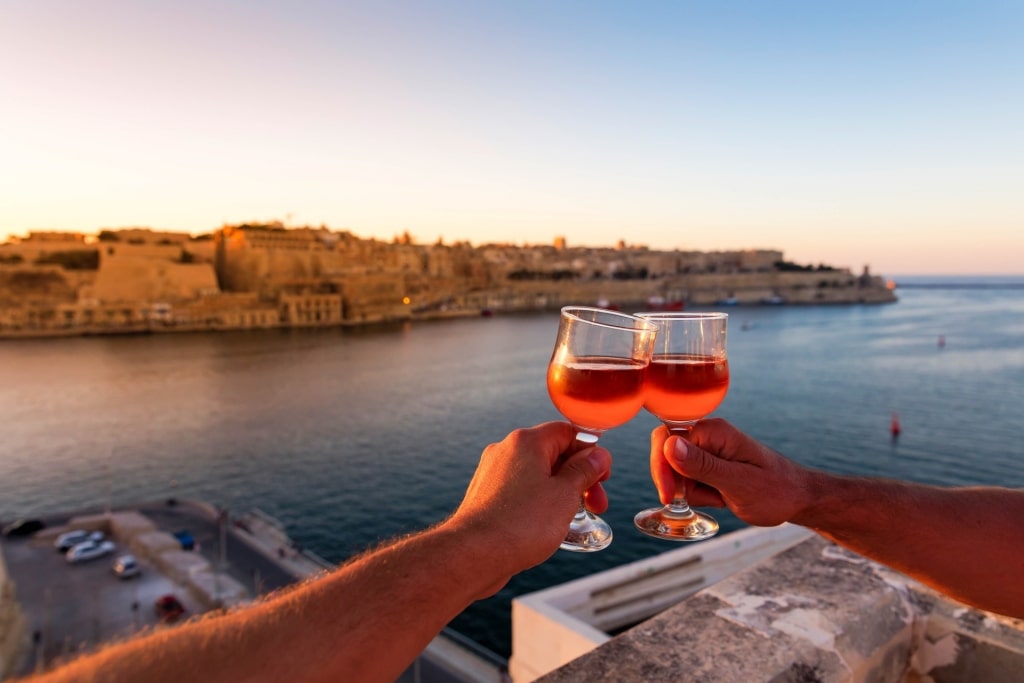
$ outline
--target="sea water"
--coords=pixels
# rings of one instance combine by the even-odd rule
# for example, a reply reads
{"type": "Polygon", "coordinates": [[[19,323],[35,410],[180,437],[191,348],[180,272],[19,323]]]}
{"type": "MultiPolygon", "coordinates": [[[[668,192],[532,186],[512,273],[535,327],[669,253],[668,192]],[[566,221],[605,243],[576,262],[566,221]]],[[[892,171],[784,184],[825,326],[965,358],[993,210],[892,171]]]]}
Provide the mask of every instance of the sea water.
{"type": "MultiPolygon", "coordinates": [[[[363,329],[240,332],[0,341],[0,519],[170,497],[205,499],[239,513],[256,506],[284,521],[292,538],[332,562],[340,562],[379,541],[439,521],[458,504],[483,448],[515,428],[559,418],[546,394],[545,372],[557,328],[557,313],[403,324],[363,329]]],[[[801,463],[838,472],[895,477],[936,484],[1024,485],[1024,287],[900,288],[898,303],[888,305],[729,307],[730,391],[717,413],[801,463]],[[903,431],[894,441],[889,426],[895,414],[903,431]]],[[[549,561],[513,579],[499,595],[473,605],[452,623],[456,630],[503,655],[509,654],[511,597],[678,547],[634,532],[631,516],[657,502],[648,472],[648,438],[656,420],[643,413],[601,440],[614,456],[613,476],[606,484],[615,539],[609,550],[590,554],[556,553],[549,561]]],[[[741,526],[727,511],[716,511],[725,533],[741,526]]]]}

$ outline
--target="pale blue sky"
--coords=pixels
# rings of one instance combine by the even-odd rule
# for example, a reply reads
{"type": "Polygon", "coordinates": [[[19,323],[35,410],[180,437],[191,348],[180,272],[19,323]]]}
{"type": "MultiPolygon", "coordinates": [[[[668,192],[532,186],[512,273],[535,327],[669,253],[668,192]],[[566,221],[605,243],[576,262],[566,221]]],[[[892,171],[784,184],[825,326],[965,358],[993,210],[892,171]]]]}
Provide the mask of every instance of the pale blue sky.
{"type": "Polygon", "coordinates": [[[386,238],[407,230],[418,239],[549,243],[556,234],[578,245],[610,245],[621,239],[658,248],[710,249],[781,248],[791,260],[860,268],[869,263],[877,273],[1024,273],[1024,2],[470,2],[156,2],[39,0],[0,3],[0,238],[36,229],[95,230],[136,225],[201,233],[227,222],[282,219],[386,238]]]}

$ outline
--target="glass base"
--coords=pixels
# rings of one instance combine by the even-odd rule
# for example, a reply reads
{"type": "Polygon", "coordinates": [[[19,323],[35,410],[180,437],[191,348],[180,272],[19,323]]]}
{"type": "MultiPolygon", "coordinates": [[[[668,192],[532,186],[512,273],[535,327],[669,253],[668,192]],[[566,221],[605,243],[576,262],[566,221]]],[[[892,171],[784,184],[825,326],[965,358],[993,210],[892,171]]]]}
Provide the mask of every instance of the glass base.
{"type": "Polygon", "coordinates": [[[613,535],[611,527],[599,517],[589,512],[574,517],[567,534],[560,546],[561,549],[576,552],[592,552],[604,549],[612,542],[613,535]]]}
{"type": "Polygon", "coordinates": [[[650,536],[666,540],[679,541],[697,541],[707,539],[716,535],[719,529],[719,524],[714,518],[706,514],[686,508],[682,511],[676,511],[670,505],[641,511],[634,518],[635,525],[639,531],[650,536]]]}

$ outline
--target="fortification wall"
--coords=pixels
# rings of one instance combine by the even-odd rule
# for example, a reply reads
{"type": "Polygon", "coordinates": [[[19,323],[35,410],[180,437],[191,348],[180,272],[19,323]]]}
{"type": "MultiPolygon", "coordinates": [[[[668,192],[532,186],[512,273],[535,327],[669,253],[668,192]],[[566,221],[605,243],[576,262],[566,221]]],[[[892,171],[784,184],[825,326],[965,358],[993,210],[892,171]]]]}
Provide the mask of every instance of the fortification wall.
{"type": "Polygon", "coordinates": [[[142,303],[188,301],[195,299],[204,293],[219,291],[216,274],[212,265],[208,263],[175,263],[168,260],[157,260],[144,257],[122,256],[114,259],[104,259],[92,286],[83,290],[82,297],[103,302],[123,302],[142,303]]]}

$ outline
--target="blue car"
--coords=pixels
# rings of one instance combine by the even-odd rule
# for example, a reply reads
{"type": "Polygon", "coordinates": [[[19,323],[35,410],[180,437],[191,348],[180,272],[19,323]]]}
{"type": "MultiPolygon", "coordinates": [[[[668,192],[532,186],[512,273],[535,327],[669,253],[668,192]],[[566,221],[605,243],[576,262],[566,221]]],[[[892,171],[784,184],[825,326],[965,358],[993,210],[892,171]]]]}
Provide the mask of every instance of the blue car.
{"type": "Polygon", "coordinates": [[[187,530],[180,530],[173,534],[180,544],[183,550],[187,550],[190,551],[195,549],[195,540],[191,533],[187,530]]]}

